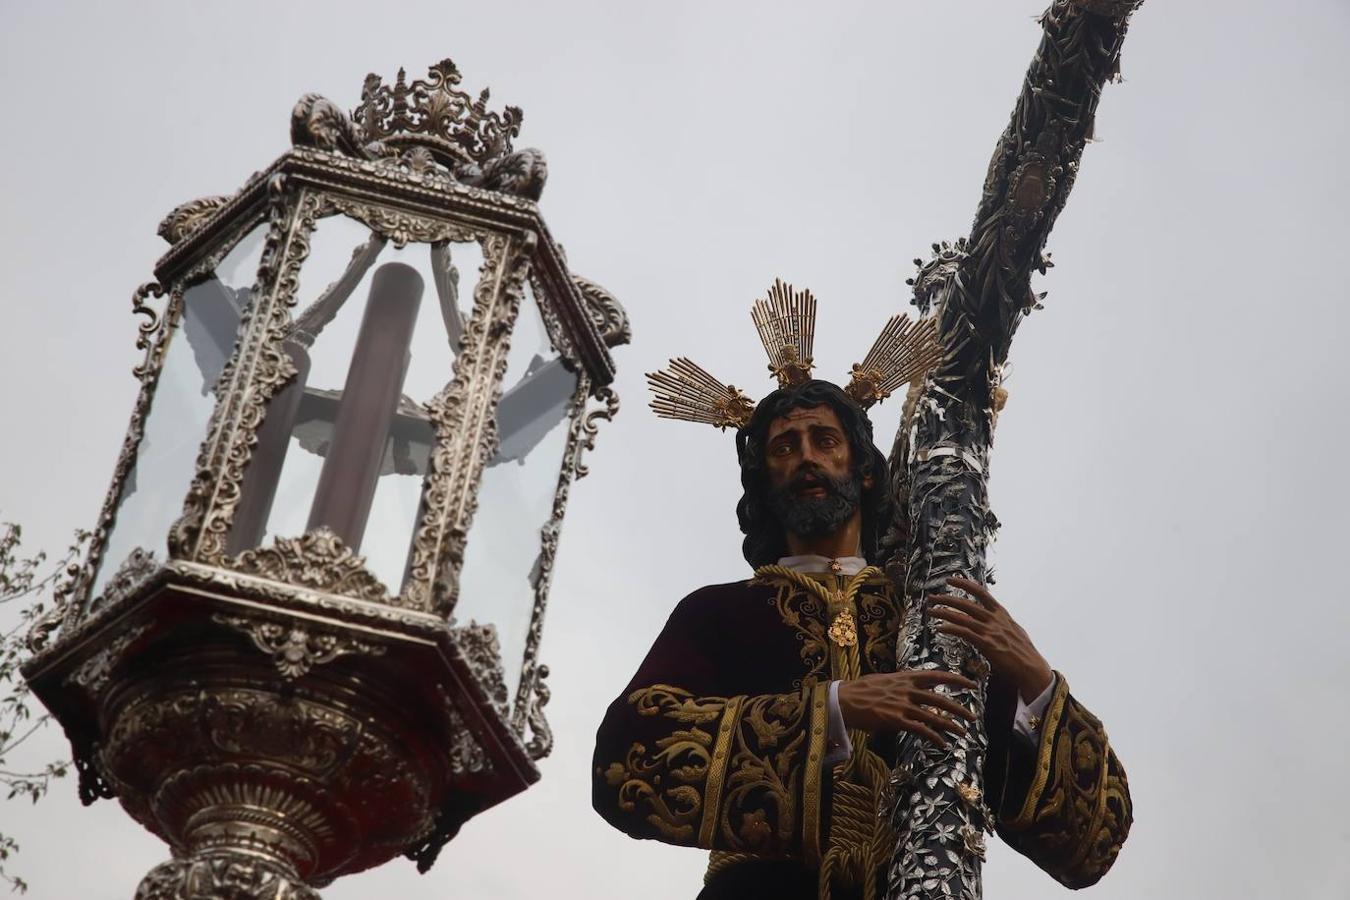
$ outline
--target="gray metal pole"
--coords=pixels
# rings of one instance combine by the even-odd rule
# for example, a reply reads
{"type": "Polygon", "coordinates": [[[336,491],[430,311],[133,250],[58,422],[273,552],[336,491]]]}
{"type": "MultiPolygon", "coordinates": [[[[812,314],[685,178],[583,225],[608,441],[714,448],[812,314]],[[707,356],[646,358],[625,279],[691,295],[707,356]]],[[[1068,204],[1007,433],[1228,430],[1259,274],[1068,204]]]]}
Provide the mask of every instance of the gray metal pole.
{"type": "Polygon", "coordinates": [[[232,555],[257,547],[263,539],[289,447],[292,434],[308,380],[310,368],[310,358],[304,347],[292,341],[285,341],[283,348],[298,370],[291,380],[269,403],[265,421],[258,434],[258,440],[248,463],[227,545],[227,553],[232,555]]]}
{"type": "Polygon", "coordinates": [[[376,270],[334,426],[332,439],[320,477],[307,528],[328,527],[352,550],[359,550],[376,489],[391,423],[400,398],[409,359],[409,349],[424,286],[423,280],[415,268],[399,263],[386,263],[376,270]]]}

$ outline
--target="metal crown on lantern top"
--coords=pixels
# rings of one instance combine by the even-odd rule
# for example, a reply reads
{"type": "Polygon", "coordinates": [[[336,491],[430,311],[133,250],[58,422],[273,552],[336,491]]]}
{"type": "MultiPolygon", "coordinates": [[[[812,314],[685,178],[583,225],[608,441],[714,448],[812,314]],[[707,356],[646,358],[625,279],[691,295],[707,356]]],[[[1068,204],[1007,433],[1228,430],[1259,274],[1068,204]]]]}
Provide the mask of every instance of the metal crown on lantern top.
{"type": "MultiPolygon", "coordinates": [[[[864,410],[883,400],[903,386],[920,377],[940,359],[943,352],[936,338],[936,318],[912,321],[905,315],[892,315],[862,362],[852,365],[850,381],[844,389],[864,410]]],[[[765,297],[755,300],[750,313],[769,359],[769,370],[777,380],[780,389],[803,384],[812,379],[813,353],[817,304],[814,296],[807,288],[799,291],[777,278],[765,297]]],[[[733,385],[725,384],[685,357],[671,359],[668,368],[646,375],[653,397],[650,405],[659,417],[709,424],[721,429],[744,427],[749,422],[757,403],[733,385]]]]}
{"type": "Polygon", "coordinates": [[[462,75],[452,60],[445,59],[429,68],[427,78],[407,84],[405,70],[400,67],[394,85],[386,86],[379,75],[367,74],[362,91],[362,101],[353,114],[368,139],[391,145],[424,146],[436,153],[449,154],[460,161],[484,165],[492,159],[511,152],[511,139],[518,136],[523,118],[521,108],[507,105],[501,113],[487,111],[489,90],[485,87],[475,99],[458,87],[462,75]]]}

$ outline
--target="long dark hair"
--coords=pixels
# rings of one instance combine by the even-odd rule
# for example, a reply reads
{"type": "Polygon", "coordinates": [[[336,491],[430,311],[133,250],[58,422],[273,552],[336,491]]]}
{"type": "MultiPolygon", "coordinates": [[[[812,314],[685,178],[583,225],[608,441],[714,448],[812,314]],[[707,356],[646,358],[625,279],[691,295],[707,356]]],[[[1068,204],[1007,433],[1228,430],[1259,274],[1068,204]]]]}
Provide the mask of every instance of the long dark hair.
{"type": "Polygon", "coordinates": [[[886,458],[874,443],[872,424],[862,409],[840,387],[825,381],[813,380],[804,384],[777,390],[759,402],[748,424],[737,432],[736,443],[744,492],[736,509],[741,530],[744,534],[743,555],[752,566],[757,567],[775,562],[788,553],[785,532],[771,508],[764,449],[769,424],[794,409],[827,406],[838,416],[851,449],[854,471],[860,479],[871,475],[872,485],[861,490],[861,543],[863,556],[870,563],[878,561],[879,539],[889,525],[891,516],[890,486],[886,458]]]}

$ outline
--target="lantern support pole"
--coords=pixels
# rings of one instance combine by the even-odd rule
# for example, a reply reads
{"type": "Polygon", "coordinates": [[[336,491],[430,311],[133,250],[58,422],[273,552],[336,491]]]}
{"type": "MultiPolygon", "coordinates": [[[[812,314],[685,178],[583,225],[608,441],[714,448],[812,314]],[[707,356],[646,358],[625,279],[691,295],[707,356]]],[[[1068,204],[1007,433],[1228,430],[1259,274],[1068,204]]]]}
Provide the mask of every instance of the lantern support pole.
{"type": "Polygon", "coordinates": [[[410,356],[410,347],[424,285],[415,268],[399,263],[387,263],[376,270],[366,308],[309,519],[307,532],[327,527],[354,551],[359,550],[377,487],[392,421],[400,399],[410,356]]]}
{"type": "Polygon", "coordinates": [[[269,404],[268,411],[241,488],[241,499],[236,511],[226,552],[233,555],[258,546],[263,539],[280,481],[292,434],[307,384],[311,364],[309,355],[303,346],[293,341],[288,341],[282,346],[297,370],[292,380],[269,404]]]}

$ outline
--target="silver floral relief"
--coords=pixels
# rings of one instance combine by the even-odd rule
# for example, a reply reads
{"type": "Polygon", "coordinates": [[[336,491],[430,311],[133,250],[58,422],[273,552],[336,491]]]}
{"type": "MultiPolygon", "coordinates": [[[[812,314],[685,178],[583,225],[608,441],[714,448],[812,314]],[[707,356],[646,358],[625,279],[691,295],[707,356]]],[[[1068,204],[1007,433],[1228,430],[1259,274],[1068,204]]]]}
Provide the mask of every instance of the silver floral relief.
{"type": "MultiPolygon", "coordinates": [[[[942,749],[912,737],[901,738],[897,769],[893,774],[891,820],[898,842],[890,874],[893,897],[980,897],[985,832],[993,829],[994,821],[984,801],[984,763],[988,746],[984,728],[970,728],[942,749]]],[[[973,469],[962,454],[924,456],[922,450],[910,468],[909,512],[911,547],[906,563],[906,611],[899,651],[905,668],[962,672],[978,679],[988,674],[988,665],[967,643],[933,632],[922,596],[950,591],[945,578],[958,574],[984,581],[984,554],[992,534],[983,464],[973,469]]],[[[914,430],[919,447],[967,445],[967,410],[932,402],[918,405],[914,430]]],[[[953,689],[949,693],[982,723],[985,706],[984,686],[973,690],[953,689]]]]}
{"type": "MultiPolygon", "coordinates": [[[[962,672],[981,683],[973,690],[955,688],[948,692],[983,724],[988,663],[964,641],[934,631],[923,596],[951,591],[945,580],[954,574],[985,581],[985,554],[998,525],[989,508],[987,477],[992,420],[989,391],[973,389],[978,401],[969,403],[953,394],[963,382],[944,374],[968,341],[952,344],[948,337],[946,360],[916,391],[892,451],[898,516],[886,544],[901,551],[887,570],[904,581],[907,606],[896,653],[904,668],[962,672]]],[[[983,727],[973,727],[939,748],[911,736],[901,736],[887,811],[897,840],[889,870],[890,898],[962,897],[971,899],[981,897],[986,832],[992,833],[995,822],[984,800],[984,764],[989,744],[983,727]]],[[[916,303],[926,304],[941,318],[963,313],[965,307],[951,300],[961,284],[956,271],[965,259],[966,245],[934,244],[934,258],[922,266],[915,287],[916,303]]],[[[944,319],[944,335],[964,335],[969,331],[944,319]]]]}
{"type": "Polygon", "coordinates": [[[492,412],[500,398],[509,347],[507,337],[515,322],[524,293],[523,283],[534,236],[492,235],[483,244],[483,263],[475,290],[473,310],[454,363],[452,380],[426,406],[437,437],[425,478],[422,510],[414,538],[404,602],[414,608],[432,610],[445,617],[451,613],[468,530],[477,503],[476,490],[482,471],[497,449],[496,423],[492,412]]]}
{"type": "Polygon", "coordinates": [[[529,691],[526,707],[526,725],[529,730],[525,742],[526,750],[532,760],[538,761],[550,755],[554,745],[554,736],[543,709],[551,699],[551,691],[546,682],[549,672],[547,665],[534,665],[530,671],[529,691]]]}
{"type": "Polygon", "coordinates": [[[575,469],[577,479],[584,478],[589,472],[588,464],[584,460],[584,453],[594,449],[600,421],[612,421],[619,411],[620,403],[617,393],[609,386],[598,387],[594,392],[594,397],[604,403],[603,407],[591,409],[586,415],[581,427],[581,437],[575,469]]]}
{"type": "Polygon", "coordinates": [[[556,303],[547,290],[539,275],[537,266],[531,265],[529,271],[529,280],[539,314],[550,342],[554,349],[567,363],[570,369],[577,367],[577,352],[575,343],[560,316],[556,303]]]}
{"type": "Polygon", "coordinates": [[[374,160],[372,170],[385,177],[406,183],[420,184],[445,190],[457,183],[450,169],[437,160],[432,152],[424,147],[414,147],[395,157],[386,157],[374,160]]]}
{"type": "MultiPolygon", "coordinates": [[[[240,219],[229,227],[228,231],[214,239],[203,252],[192,257],[191,265],[179,272],[173,280],[174,284],[190,286],[195,281],[212,276],[224,260],[246,236],[265,220],[267,214],[261,211],[240,219]]],[[[274,191],[280,185],[269,182],[268,187],[274,191]]],[[[256,297],[258,284],[254,284],[252,294],[256,297]]],[[[275,176],[272,181],[279,182],[282,176],[275,176]]]]}
{"type": "Polygon", "coordinates": [[[52,658],[79,640],[82,635],[96,629],[104,622],[122,611],[121,601],[132,594],[151,578],[171,570],[172,563],[158,565],[143,578],[122,581],[132,589],[121,588],[109,601],[90,605],[87,610],[77,609],[75,599],[82,592],[87,594],[95,572],[87,563],[68,568],[64,581],[57,589],[56,601],[51,612],[34,623],[27,639],[32,656],[24,663],[26,669],[45,666],[52,658]],[[60,639],[53,641],[51,635],[60,630],[60,639]]]}
{"type": "Polygon", "coordinates": [[[178,205],[160,224],[159,235],[171,244],[170,249],[156,262],[156,272],[165,278],[172,274],[172,281],[189,280],[213,269],[223,255],[227,254],[237,239],[254,227],[265,213],[259,204],[265,197],[268,183],[275,177],[280,166],[279,161],[255,173],[232,195],[200,198],[178,205]],[[227,223],[231,232],[222,236],[219,224],[227,223]]]}
{"type": "Polygon", "coordinates": [[[507,715],[509,699],[505,681],[503,663],[495,625],[471,623],[466,625],[450,627],[450,634],[469,667],[473,678],[484,690],[493,707],[504,719],[507,715]]]}
{"type": "Polygon", "coordinates": [[[365,187],[377,182],[385,186],[397,186],[400,193],[413,195],[420,204],[435,208],[446,207],[448,200],[459,210],[479,212],[496,219],[504,207],[516,213],[537,214],[538,206],[533,200],[520,196],[501,193],[457,181],[439,166],[421,167],[409,158],[368,160],[339,154],[328,150],[298,146],[287,155],[292,161],[322,169],[326,176],[365,187]]]}
{"type": "Polygon", "coordinates": [[[488,772],[493,769],[490,759],[465,722],[456,705],[447,695],[445,699],[452,734],[451,741],[450,761],[452,774],[459,776],[488,772]]]}
{"type": "Polygon", "coordinates": [[[391,625],[433,640],[444,632],[444,620],[426,613],[388,603],[374,602],[332,593],[328,591],[280,581],[270,577],[182,561],[172,561],[165,568],[177,582],[210,590],[228,591],[235,595],[258,599],[281,608],[301,610],[310,613],[317,611],[333,613],[348,621],[380,625],[391,625]]]}
{"type": "Polygon", "coordinates": [[[30,654],[38,654],[49,646],[53,635],[59,630],[71,604],[72,593],[78,586],[82,568],[81,564],[70,564],[53,587],[51,606],[30,622],[24,637],[24,644],[30,654]]]}
{"type": "Polygon", "coordinates": [[[331,530],[321,527],[296,538],[276,538],[270,547],[252,549],[223,560],[223,566],[232,570],[310,589],[316,591],[337,594],[375,603],[394,603],[381,580],[368,570],[363,557],[353,551],[331,530]]]}
{"type": "Polygon", "coordinates": [[[626,311],[616,298],[601,286],[579,275],[573,274],[572,279],[580,290],[588,312],[605,345],[611,348],[630,343],[632,338],[631,325],[626,311]]]}
{"type": "Polygon", "coordinates": [[[363,223],[374,232],[401,248],[410,242],[431,243],[447,241],[464,242],[476,241],[484,237],[481,233],[463,225],[400,210],[386,205],[358,200],[339,194],[324,194],[321,215],[341,213],[363,223]]]}
{"type": "Polygon", "coordinates": [[[150,630],[152,623],[142,622],[122,631],[103,648],[86,660],[69,675],[68,682],[85,690],[91,698],[98,698],[111,677],[113,670],[123,658],[128,648],[150,630]]]}
{"type": "Polygon", "coordinates": [[[217,613],[212,615],[212,621],[232,628],[248,636],[259,650],[271,656],[278,671],[284,678],[295,679],[304,676],[313,668],[349,654],[372,656],[384,655],[386,648],[382,645],[362,640],[346,633],[338,633],[311,625],[298,622],[280,622],[224,613],[217,613]]]}
{"type": "Polygon", "coordinates": [[[110,606],[119,605],[121,601],[134,593],[160,570],[161,565],[155,558],[154,552],[141,547],[136,547],[119,566],[109,580],[101,596],[101,603],[110,606]]]}
{"type": "Polygon", "coordinates": [[[171,245],[176,244],[199,229],[214,215],[226,206],[232,198],[229,194],[195,199],[181,204],[169,213],[158,226],[157,234],[171,245]]]}
{"type": "Polygon", "coordinates": [[[134,293],[132,299],[133,315],[145,316],[146,320],[138,324],[137,349],[145,351],[144,360],[133,369],[133,375],[143,381],[158,373],[162,359],[162,343],[155,338],[162,328],[162,323],[154,308],[145,302],[150,297],[164,297],[165,289],[155,281],[141,285],[134,293]]]}
{"type": "Polygon", "coordinates": [[[198,900],[202,898],[238,898],[242,900],[320,900],[320,894],[280,866],[269,865],[267,860],[242,852],[220,852],[206,858],[176,859],[159,864],[138,885],[134,900],[198,900]]]}

